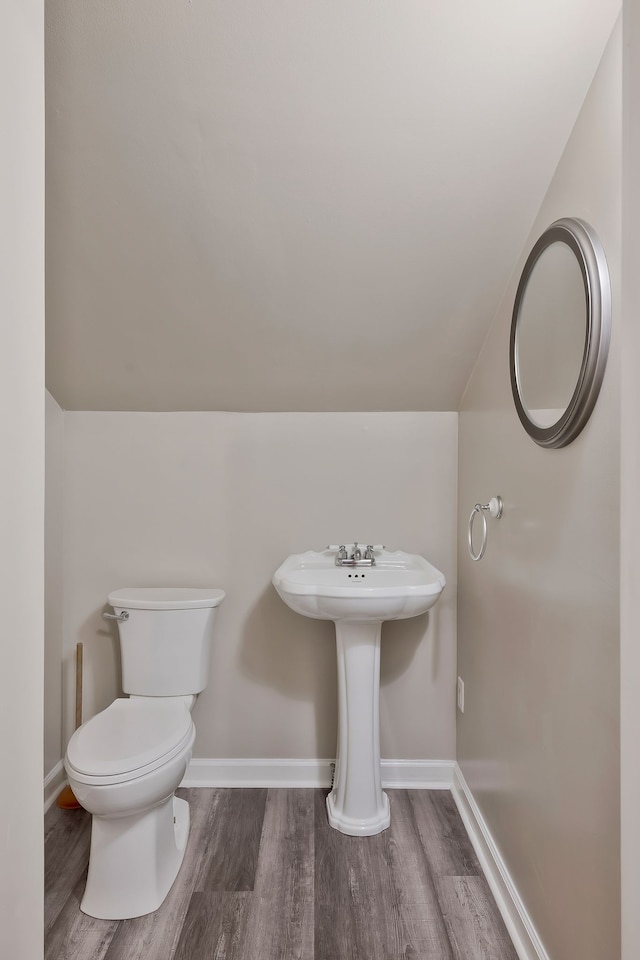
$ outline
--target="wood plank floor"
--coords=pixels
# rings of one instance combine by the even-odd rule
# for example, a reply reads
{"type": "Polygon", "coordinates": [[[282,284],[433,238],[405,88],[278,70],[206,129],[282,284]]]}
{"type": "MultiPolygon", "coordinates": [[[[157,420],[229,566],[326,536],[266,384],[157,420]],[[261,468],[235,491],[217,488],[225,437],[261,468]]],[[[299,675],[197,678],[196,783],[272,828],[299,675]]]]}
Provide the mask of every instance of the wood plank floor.
{"type": "Polygon", "coordinates": [[[324,789],[183,789],[178,792],[191,806],[191,834],[181,873],[161,908],[153,915],[126,921],[100,921],[83,915],[79,908],[86,878],[91,818],[85,811],[48,810],[45,821],[45,960],[517,960],[517,956],[489,890],[449,791],[388,791],[391,803],[391,827],[375,838],[349,838],[328,827],[324,789]]]}

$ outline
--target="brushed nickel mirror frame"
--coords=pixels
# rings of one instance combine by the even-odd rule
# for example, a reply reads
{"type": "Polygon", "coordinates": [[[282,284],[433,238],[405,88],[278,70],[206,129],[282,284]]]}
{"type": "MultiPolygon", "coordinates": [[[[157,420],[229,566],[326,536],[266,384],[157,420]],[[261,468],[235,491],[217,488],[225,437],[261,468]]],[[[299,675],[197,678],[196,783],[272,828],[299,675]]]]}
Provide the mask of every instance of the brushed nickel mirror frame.
{"type": "Polygon", "coordinates": [[[601,386],[607,361],[611,328],[611,288],[608,267],[603,247],[592,226],[577,218],[563,218],[552,223],[543,233],[533,247],[524,266],[517,290],[512,317],[510,340],[510,376],[514,401],[520,421],[531,438],[542,447],[559,448],[571,443],[584,428],[594,408],[601,386]],[[548,427],[538,425],[529,416],[522,393],[519,371],[518,342],[518,325],[528,283],[539,258],[550,245],[558,242],[566,244],[574,254],[580,267],[584,284],[586,315],[586,332],[582,362],[576,385],[565,411],[555,423],[548,427]]]}

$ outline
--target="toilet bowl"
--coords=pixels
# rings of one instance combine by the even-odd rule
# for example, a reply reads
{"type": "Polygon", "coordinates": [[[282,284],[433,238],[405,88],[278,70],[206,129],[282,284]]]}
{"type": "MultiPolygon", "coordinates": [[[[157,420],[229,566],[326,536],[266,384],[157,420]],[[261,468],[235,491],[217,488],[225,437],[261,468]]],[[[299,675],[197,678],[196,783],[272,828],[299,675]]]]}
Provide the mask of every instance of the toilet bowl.
{"type": "Polygon", "coordinates": [[[103,919],[119,919],[139,916],[156,910],[164,900],[178,873],[185,851],[189,827],[188,803],[172,796],[187,770],[195,737],[195,728],[185,702],[148,698],[117,700],[77,731],[70,740],[67,750],[66,765],[70,785],[79,801],[93,816],[89,871],[81,909],[89,915],[103,919]]]}
{"type": "Polygon", "coordinates": [[[207,680],[211,631],[215,610],[225,596],[221,590],[166,590],[156,589],[121,590],[109,597],[119,620],[124,688],[132,696],[118,699],[75,731],[69,742],[64,760],[70,786],[81,805],[93,816],[88,875],[80,910],[94,918],[113,920],[134,918],[157,910],[170,890],[182,863],[189,834],[189,806],[174,793],[187,771],[196,734],[190,711],[207,680]]]}

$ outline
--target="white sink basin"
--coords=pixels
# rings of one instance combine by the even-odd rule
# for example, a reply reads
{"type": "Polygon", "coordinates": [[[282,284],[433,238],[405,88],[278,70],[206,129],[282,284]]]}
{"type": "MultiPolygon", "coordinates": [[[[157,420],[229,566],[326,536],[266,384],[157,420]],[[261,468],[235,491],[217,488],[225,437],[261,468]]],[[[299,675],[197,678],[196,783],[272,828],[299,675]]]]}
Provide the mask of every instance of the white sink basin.
{"type": "Polygon", "coordinates": [[[381,786],[379,734],[379,694],[381,629],[383,621],[417,616],[426,612],[436,603],[445,585],[445,576],[422,557],[398,551],[390,552],[384,549],[374,550],[375,564],[336,565],[336,551],[308,552],[290,556],[273,575],[273,584],[280,596],[291,609],[304,616],[335,621],[338,668],[338,737],[334,783],[326,802],[329,822],[335,829],[352,836],[376,835],[390,825],[389,801],[381,786]]]}
{"type": "Polygon", "coordinates": [[[335,566],[335,552],[327,550],[320,552],[309,551],[289,556],[273,575],[273,585],[286,604],[296,612],[311,618],[334,620],[381,621],[414,617],[427,611],[438,599],[446,583],[444,575],[421,556],[383,549],[375,552],[375,566],[335,566]]]}

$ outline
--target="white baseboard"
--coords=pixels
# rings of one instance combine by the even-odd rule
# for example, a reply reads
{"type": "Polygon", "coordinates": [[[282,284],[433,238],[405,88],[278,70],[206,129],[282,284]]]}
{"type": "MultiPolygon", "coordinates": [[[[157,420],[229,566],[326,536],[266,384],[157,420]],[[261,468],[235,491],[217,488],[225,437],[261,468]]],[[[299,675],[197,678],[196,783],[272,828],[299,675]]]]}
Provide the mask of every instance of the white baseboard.
{"type": "MultiPolygon", "coordinates": [[[[186,787],[328,787],[331,782],[331,760],[301,759],[211,759],[193,758],[181,786],[186,787]]],[[[382,759],[382,785],[387,788],[442,789],[452,789],[454,761],[408,760],[386,760],[382,759]]]]}
{"type": "Polygon", "coordinates": [[[382,773],[382,786],[391,789],[440,789],[451,790],[455,761],[436,760],[401,760],[381,759],[382,773]]]}
{"type": "Polygon", "coordinates": [[[56,799],[62,789],[67,783],[66,772],[64,768],[64,764],[61,759],[44,779],[44,812],[48,810],[56,799]]]}
{"type": "Polygon", "coordinates": [[[520,960],[549,960],[549,956],[543,945],[490,831],[457,763],[454,765],[452,793],[465,826],[520,960]]]}
{"type": "MultiPolygon", "coordinates": [[[[331,760],[269,759],[206,759],[196,758],[191,760],[181,787],[328,787],[331,782],[331,760]]],[[[413,760],[382,760],[381,762],[383,787],[391,789],[452,789],[454,761],[413,760]]],[[[68,781],[62,759],[51,771],[44,780],[44,808],[46,812],[68,781]]]]}
{"type": "Polygon", "coordinates": [[[318,760],[242,759],[218,759],[192,758],[181,785],[183,787],[313,787],[330,785],[330,761],[318,760]]]}

